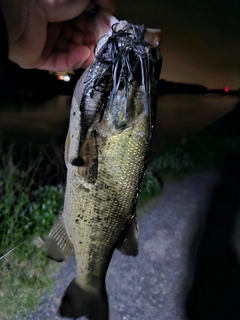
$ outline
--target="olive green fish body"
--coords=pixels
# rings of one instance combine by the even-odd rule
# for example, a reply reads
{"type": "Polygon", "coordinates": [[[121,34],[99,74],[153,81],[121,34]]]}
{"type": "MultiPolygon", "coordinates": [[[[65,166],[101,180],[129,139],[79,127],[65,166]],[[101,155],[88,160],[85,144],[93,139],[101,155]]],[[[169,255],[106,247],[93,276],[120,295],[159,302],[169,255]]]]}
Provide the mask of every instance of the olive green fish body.
{"type": "Polygon", "coordinates": [[[154,121],[156,98],[156,88],[161,66],[161,60],[158,46],[160,30],[145,29],[141,26],[135,26],[122,22],[113,28],[112,34],[97,54],[94,63],[85,73],[80,81],[81,87],[79,91],[82,98],[73,98],[70,116],[70,124],[66,144],[65,160],[67,165],[67,181],[63,214],[51,231],[48,239],[49,257],[62,261],[73,245],[77,264],[77,276],[69,285],[62,299],[59,309],[59,315],[76,318],[84,315],[91,320],[108,320],[108,301],[105,286],[105,277],[113,252],[117,247],[122,253],[136,256],[138,252],[138,246],[136,218],[136,207],[148,155],[154,121]],[[62,236],[57,238],[60,229],[62,236]],[[53,254],[54,250],[60,253],[53,254]],[[66,237],[64,232],[66,228],[66,237]]]}
{"type": "MultiPolygon", "coordinates": [[[[138,103],[137,106],[142,103],[142,112],[138,114],[136,118],[130,120],[130,124],[123,130],[119,130],[113,129],[113,133],[104,123],[95,120],[86,137],[86,142],[81,151],[84,158],[85,149],[87,149],[86,154],[90,150],[96,149],[97,163],[90,159],[88,168],[69,165],[68,170],[68,183],[66,191],[64,213],[66,213],[70,226],[69,234],[74,244],[75,251],[78,267],[78,276],[79,282],[90,283],[94,286],[94,281],[103,281],[105,278],[105,274],[113,252],[117,245],[121,237],[122,232],[135,216],[135,208],[140,189],[140,185],[145,167],[146,155],[148,151],[151,133],[151,125],[150,116],[146,115],[143,106],[142,100],[138,101],[133,100],[133,104],[138,103]],[[96,172],[89,175],[89,170],[96,172]],[[92,168],[97,165],[97,169],[92,168]]],[[[93,150],[91,154],[95,154],[93,150]]]]}

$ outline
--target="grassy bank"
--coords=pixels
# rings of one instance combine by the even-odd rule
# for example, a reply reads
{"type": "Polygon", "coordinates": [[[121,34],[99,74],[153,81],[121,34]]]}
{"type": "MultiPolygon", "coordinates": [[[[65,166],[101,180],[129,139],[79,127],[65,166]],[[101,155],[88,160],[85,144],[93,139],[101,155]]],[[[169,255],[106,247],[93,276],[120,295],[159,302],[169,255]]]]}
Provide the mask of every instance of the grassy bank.
{"type": "Polygon", "coordinates": [[[139,199],[138,206],[143,205],[148,200],[155,195],[160,194],[165,182],[170,179],[182,179],[186,174],[197,171],[201,171],[214,165],[217,166],[222,162],[229,153],[240,153],[240,137],[230,138],[217,137],[202,135],[193,135],[195,136],[190,136],[179,141],[166,145],[158,156],[150,160],[145,175],[143,182],[141,195],[139,199]]]}
{"type": "Polygon", "coordinates": [[[57,213],[62,209],[64,188],[60,185],[54,186],[42,184],[44,174],[38,175],[42,167],[43,157],[40,153],[37,158],[31,156],[31,152],[30,147],[26,147],[22,155],[15,153],[15,148],[11,145],[6,152],[1,152],[0,167],[0,256],[4,256],[0,261],[1,266],[0,271],[0,294],[1,316],[2,320],[9,319],[20,318],[27,309],[33,309],[39,302],[43,291],[50,290],[53,286],[53,282],[51,279],[52,271],[58,267],[54,262],[50,262],[46,257],[43,248],[44,240],[49,230],[55,221],[57,213]],[[16,248],[5,256],[4,255],[9,252],[12,248],[16,248]]]}

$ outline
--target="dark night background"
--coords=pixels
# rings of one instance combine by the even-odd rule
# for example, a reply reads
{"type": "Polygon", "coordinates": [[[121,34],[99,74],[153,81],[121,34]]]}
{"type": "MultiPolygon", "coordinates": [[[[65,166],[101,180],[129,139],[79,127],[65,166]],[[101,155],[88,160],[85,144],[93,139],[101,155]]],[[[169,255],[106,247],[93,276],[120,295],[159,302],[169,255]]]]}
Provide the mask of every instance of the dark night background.
{"type": "Polygon", "coordinates": [[[222,1],[212,0],[195,1],[185,0],[139,1],[135,0],[129,1],[123,0],[116,2],[120,18],[128,19],[134,22],[143,23],[147,26],[161,28],[163,34],[162,47],[162,52],[164,60],[162,71],[162,78],[168,80],[179,82],[195,83],[204,85],[210,88],[221,88],[228,86],[234,89],[239,89],[240,63],[240,21],[239,17],[240,11],[240,2],[237,0],[222,1]]]}
{"type": "MultiPolygon", "coordinates": [[[[161,50],[163,58],[163,64],[161,78],[169,81],[199,84],[207,87],[210,89],[228,87],[233,90],[238,90],[240,86],[240,21],[239,17],[240,9],[240,2],[237,0],[221,1],[213,0],[209,1],[167,0],[158,1],[158,0],[143,1],[131,0],[132,1],[123,0],[121,1],[115,1],[116,5],[116,15],[118,19],[125,19],[134,23],[143,24],[149,27],[160,28],[162,31],[162,39],[161,50]]],[[[39,71],[21,71],[17,70],[16,73],[22,73],[22,79],[28,75],[41,87],[41,79],[36,79],[45,72],[39,71]]],[[[55,94],[53,92],[43,92],[43,95],[55,94]]],[[[2,85],[6,82],[3,76],[1,80],[2,85]]],[[[63,93],[66,93],[66,89],[60,88],[63,93]]],[[[12,94],[14,94],[14,87],[12,87],[12,94]]],[[[48,81],[51,86],[50,77],[48,81]]]]}
{"type": "MultiPolygon", "coordinates": [[[[152,28],[160,28],[162,32],[161,50],[163,62],[159,91],[158,108],[155,131],[153,139],[153,151],[160,152],[163,142],[177,140],[189,134],[197,134],[212,125],[214,131],[216,127],[220,135],[224,135],[226,130],[231,130],[232,136],[239,135],[239,126],[240,114],[239,110],[240,80],[240,0],[221,1],[213,0],[194,1],[186,0],[116,0],[116,16],[119,20],[123,19],[152,28]]],[[[73,89],[83,70],[77,70],[69,82],[59,81],[57,76],[46,71],[32,70],[24,70],[10,62],[5,72],[0,75],[0,140],[4,141],[5,146],[13,142],[21,146],[30,140],[38,151],[44,143],[51,149],[55,143],[62,149],[58,156],[63,159],[63,147],[68,125],[69,110],[73,89]]],[[[239,204],[239,167],[239,155],[230,158],[223,166],[223,181],[215,191],[208,212],[211,227],[222,240],[220,233],[213,228],[216,208],[229,205],[226,210],[219,210],[221,218],[226,218],[225,212],[229,209],[229,227],[226,231],[226,237],[231,236],[232,226],[239,204]],[[223,197],[223,193],[227,196],[226,202],[223,197]]],[[[201,285],[196,280],[192,289],[193,293],[188,302],[189,312],[189,319],[201,319],[193,316],[195,311],[191,308],[197,300],[200,306],[203,300],[197,294],[202,291],[205,296],[212,278],[212,274],[205,270],[205,252],[210,256],[212,252],[208,247],[209,230],[206,228],[199,257],[199,268],[196,268],[196,278],[201,279],[202,268],[209,279],[201,285]]],[[[227,279],[223,284],[239,298],[238,287],[240,280],[238,270],[235,278],[228,275],[233,271],[224,265],[219,274],[221,279],[227,279]],[[228,288],[228,278],[232,284],[237,281],[236,285],[228,288]]],[[[229,301],[229,308],[238,308],[238,300],[233,302],[229,301]]],[[[217,318],[212,317],[211,320],[220,320],[222,310],[218,308],[217,318]]],[[[221,299],[225,299],[229,294],[223,290],[221,299]]],[[[204,315],[206,310],[199,308],[203,315],[201,320],[205,320],[204,315]]],[[[210,288],[216,295],[217,285],[210,288]]],[[[212,266],[218,268],[214,260],[212,266]]],[[[219,282],[217,275],[214,281],[219,282]]]]}
{"type": "MultiPolygon", "coordinates": [[[[162,32],[161,52],[163,57],[163,62],[159,94],[167,94],[167,98],[163,96],[159,98],[157,126],[161,129],[156,135],[166,135],[195,132],[203,128],[233,109],[237,103],[240,84],[240,44],[239,40],[240,30],[240,21],[239,16],[240,2],[236,0],[222,1],[179,1],[169,0],[131,1],[116,1],[116,15],[118,19],[124,19],[153,28],[160,28],[162,32]],[[224,99],[216,95],[204,95],[208,89],[223,89],[227,87],[230,91],[224,99]],[[198,86],[185,86],[185,84],[193,84],[198,86]],[[186,96],[193,93],[200,96],[186,96]],[[181,96],[174,95],[170,94],[181,94],[181,96]]],[[[56,76],[50,75],[47,71],[31,70],[24,70],[10,63],[4,74],[0,75],[1,90],[0,97],[3,101],[0,105],[0,129],[3,135],[8,137],[15,132],[18,136],[24,132],[28,135],[33,133],[44,137],[50,133],[65,136],[68,120],[68,111],[73,90],[82,70],[78,70],[70,82],[58,81],[56,76]],[[12,109],[23,110],[16,115],[12,113],[12,109]],[[38,110],[42,106],[42,113],[38,110]],[[37,121],[40,116],[41,122],[37,121]]]]}

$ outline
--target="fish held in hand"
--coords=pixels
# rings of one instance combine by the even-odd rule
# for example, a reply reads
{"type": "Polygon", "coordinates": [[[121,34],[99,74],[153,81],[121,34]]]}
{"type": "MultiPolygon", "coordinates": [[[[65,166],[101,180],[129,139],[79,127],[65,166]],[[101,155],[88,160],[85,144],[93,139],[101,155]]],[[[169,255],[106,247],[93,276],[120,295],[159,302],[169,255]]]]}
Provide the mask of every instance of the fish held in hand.
{"type": "Polygon", "coordinates": [[[46,242],[47,254],[55,260],[62,261],[73,247],[75,252],[77,267],[77,276],[68,286],[62,299],[59,309],[60,316],[74,318],[85,316],[91,320],[108,320],[108,300],[105,285],[105,277],[113,253],[116,248],[125,254],[136,256],[138,252],[138,231],[136,217],[136,207],[147,160],[154,122],[157,94],[157,84],[159,77],[161,65],[161,58],[159,49],[160,31],[130,24],[125,21],[121,21],[114,24],[110,32],[102,38],[93,63],[85,72],[75,88],[71,109],[69,130],[65,147],[65,159],[67,167],[67,180],[63,214],[52,229],[46,242]]]}

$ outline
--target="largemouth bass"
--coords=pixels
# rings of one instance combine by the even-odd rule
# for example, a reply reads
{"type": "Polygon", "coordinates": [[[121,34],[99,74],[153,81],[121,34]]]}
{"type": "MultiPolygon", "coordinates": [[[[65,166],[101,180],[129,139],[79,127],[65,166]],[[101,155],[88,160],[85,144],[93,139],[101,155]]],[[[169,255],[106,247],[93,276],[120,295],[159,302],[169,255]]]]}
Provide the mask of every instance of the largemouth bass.
{"type": "Polygon", "coordinates": [[[76,87],[71,105],[69,132],[66,140],[65,153],[65,159],[67,167],[67,180],[63,214],[58,220],[50,232],[46,243],[48,256],[59,261],[63,260],[70,250],[74,247],[77,266],[77,276],[68,286],[62,299],[59,309],[60,316],[75,318],[85,316],[91,320],[108,320],[108,300],[105,285],[105,277],[113,252],[117,248],[124,254],[136,256],[138,252],[138,233],[136,217],[136,208],[149,150],[154,122],[157,90],[156,88],[161,66],[161,60],[159,48],[160,36],[160,30],[146,29],[142,26],[131,25],[125,21],[120,21],[113,25],[110,33],[101,39],[101,46],[96,54],[93,64],[83,75],[76,87]]]}

